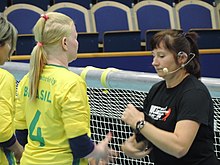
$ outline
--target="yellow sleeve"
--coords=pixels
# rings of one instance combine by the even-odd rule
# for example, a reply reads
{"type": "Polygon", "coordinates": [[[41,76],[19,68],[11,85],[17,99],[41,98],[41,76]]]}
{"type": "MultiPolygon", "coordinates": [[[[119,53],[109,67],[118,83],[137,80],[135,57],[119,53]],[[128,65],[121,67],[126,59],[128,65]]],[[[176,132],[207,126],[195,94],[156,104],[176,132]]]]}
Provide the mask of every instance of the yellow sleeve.
{"type": "Polygon", "coordinates": [[[18,86],[16,100],[16,106],[15,119],[14,121],[15,125],[15,129],[20,130],[27,129],[27,126],[25,116],[25,106],[26,106],[24,94],[22,92],[24,87],[24,83],[26,80],[26,75],[20,82],[18,86]]]}
{"type": "Polygon", "coordinates": [[[3,72],[3,73],[0,78],[0,92],[1,90],[0,97],[0,138],[0,142],[4,142],[10,139],[12,136],[14,132],[13,122],[14,114],[15,95],[15,80],[13,76],[8,72],[3,72]]]}
{"type": "Polygon", "coordinates": [[[65,131],[68,138],[73,138],[84,134],[88,134],[89,137],[90,135],[90,109],[88,101],[87,90],[85,82],[83,80],[79,79],[79,81],[77,81],[72,85],[63,90],[68,92],[63,96],[63,100],[61,104],[61,111],[62,115],[61,116],[63,120],[64,126],[65,131]]]}

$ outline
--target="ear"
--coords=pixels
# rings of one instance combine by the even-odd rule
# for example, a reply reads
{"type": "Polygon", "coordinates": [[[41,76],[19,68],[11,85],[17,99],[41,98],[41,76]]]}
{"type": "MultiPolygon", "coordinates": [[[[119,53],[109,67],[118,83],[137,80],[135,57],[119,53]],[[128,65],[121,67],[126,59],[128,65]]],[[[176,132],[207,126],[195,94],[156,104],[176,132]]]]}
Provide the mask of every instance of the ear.
{"type": "Polygon", "coordinates": [[[178,62],[182,64],[185,64],[187,62],[188,56],[185,52],[179,52],[177,56],[178,56],[178,62]]]}
{"type": "Polygon", "coordinates": [[[61,42],[62,46],[62,47],[66,52],[68,50],[67,43],[67,38],[65,37],[63,37],[61,42]]]}

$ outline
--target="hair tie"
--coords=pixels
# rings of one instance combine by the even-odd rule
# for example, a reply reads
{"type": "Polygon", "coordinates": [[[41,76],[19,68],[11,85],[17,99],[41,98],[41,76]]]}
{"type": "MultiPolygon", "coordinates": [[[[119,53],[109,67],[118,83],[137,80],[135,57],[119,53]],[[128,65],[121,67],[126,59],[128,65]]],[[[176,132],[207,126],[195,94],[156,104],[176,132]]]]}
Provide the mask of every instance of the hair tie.
{"type": "Polygon", "coordinates": [[[44,46],[43,45],[43,43],[41,42],[37,42],[37,45],[40,47],[44,46]]]}
{"type": "Polygon", "coordinates": [[[45,19],[46,22],[49,18],[46,14],[45,14],[42,14],[41,17],[45,19]]]}

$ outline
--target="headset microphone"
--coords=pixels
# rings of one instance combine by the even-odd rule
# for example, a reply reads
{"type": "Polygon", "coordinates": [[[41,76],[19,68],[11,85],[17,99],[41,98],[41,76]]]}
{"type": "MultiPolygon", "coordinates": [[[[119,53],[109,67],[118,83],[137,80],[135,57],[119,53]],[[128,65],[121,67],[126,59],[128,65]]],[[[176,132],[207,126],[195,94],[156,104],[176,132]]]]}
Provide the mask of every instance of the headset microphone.
{"type": "Polygon", "coordinates": [[[163,68],[163,72],[166,74],[171,74],[176,72],[181,69],[185,67],[186,64],[182,64],[180,67],[173,71],[169,72],[168,68],[163,68]]]}
{"type": "MultiPolygon", "coordinates": [[[[169,72],[168,68],[163,68],[163,70],[162,71],[164,72],[164,74],[168,75],[168,74],[171,74],[176,72],[185,67],[186,65],[189,64],[195,56],[195,54],[194,53],[190,53],[190,55],[192,55],[192,57],[190,58],[190,60],[189,60],[186,63],[181,65],[179,68],[177,68],[176,70],[169,72]]],[[[182,52],[179,52],[178,55],[181,55],[182,54],[182,52]],[[181,54],[179,54],[179,53],[181,53],[181,54]]]]}

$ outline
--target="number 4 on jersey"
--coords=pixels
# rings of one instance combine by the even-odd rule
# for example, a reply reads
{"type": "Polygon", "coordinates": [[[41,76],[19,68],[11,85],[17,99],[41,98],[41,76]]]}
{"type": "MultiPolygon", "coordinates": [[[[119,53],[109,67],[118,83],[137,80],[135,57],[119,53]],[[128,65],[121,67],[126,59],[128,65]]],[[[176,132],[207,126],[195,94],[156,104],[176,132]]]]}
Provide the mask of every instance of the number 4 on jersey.
{"type": "Polygon", "coordinates": [[[37,126],[37,123],[40,117],[41,113],[38,109],[29,127],[30,133],[30,139],[33,141],[37,141],[39,142],[41,147],[45,146],[44,138],[42,136],[41,129],[40,127],[35,128],[37,126]],[[35,136],[33,133],[35,129],[36,128],[36,130],[37,129],[37,133],[35,136]]]}

